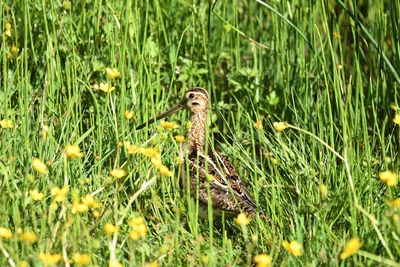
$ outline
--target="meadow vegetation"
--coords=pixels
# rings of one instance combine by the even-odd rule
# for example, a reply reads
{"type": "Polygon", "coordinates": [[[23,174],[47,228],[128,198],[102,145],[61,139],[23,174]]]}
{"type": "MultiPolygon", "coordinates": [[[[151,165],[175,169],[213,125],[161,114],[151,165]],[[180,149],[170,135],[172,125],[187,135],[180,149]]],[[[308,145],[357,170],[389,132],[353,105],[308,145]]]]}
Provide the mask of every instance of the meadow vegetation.
{"type": "Polygon", "coordinates": [[[78,1],[2,0],[0,7],[0,266],[322,266],[400,266],[400,192],[398,181],[400,162],[400,4],[397,0],[374,1],[337,0],[317,1],[238,1],[143,0],[109,1],[94,0],[78,1]],[[179,187],[180,161],[176,158],[188,127],[188,112],[182,112],[139,131],[134,127],[179,102],[185,90],[199,85],[209,91],[211,99],[207,130],[209,141],[232,161],[267,219],[224,216],[205,220],[197,218],[197,207],[179,187]]]}

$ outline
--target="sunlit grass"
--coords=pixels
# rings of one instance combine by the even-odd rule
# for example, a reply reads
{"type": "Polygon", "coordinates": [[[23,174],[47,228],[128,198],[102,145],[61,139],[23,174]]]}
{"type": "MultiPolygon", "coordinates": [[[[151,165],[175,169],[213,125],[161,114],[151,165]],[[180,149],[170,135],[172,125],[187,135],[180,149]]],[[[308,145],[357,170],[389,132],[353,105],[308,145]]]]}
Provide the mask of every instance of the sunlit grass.
{"type": "Polygon", "coordinates": [[[311,3],[300,1],[254,1],[210,2],[170,1],[108,1],[80,1],[4,1],[0,3],[1,24],[0,33],[0,266],[228,266],[377,265],[399,266],[400,204],[399,177],[400,119],[399,74],[400,50],[399,33],[395,30],[400,21],[400,5],[392,0],[363,3],[356,9],[351,2],[334,1],[311,3]],[[179,148],[190,125],[187,112],[183,111],[139,131],[135,130],[137,126],[174,105],[192,85],[208,88],[211,98],[207,130],[210,145],[223,152],[234,164],[267,220],[244,215],[200,218],[198,204],[180,188],[179,179],[184,163],[179,160],[179,148]]]}

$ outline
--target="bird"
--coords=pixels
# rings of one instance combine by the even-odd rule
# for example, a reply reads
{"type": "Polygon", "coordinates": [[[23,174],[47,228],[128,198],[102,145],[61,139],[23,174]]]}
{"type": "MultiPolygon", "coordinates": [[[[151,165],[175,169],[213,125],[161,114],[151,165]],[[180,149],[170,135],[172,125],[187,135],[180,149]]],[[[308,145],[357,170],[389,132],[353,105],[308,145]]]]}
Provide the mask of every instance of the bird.
{"type": "Polygon", "coordinates": [[[224,156],[220,153],[216,151],[209,145],[206,148],[206,124],[209,105],[209,95],[206,89],[199,87],[195,87],[186,91],[184,96],[180,102],[172,108],[162,113],[142,124],[136,127],[137,131],[154,122],[162,119],[183,109],[187,109],[190,113],[190,117],[191,127],[185,139],[186,142],[181,143],[179,156],[182,163],[182,167],[180,181],[180,185],[183,190],[189,190],[191,195],[194,199],[198,199],[202,214],[201,217],[206,217],[207,205],[210,200],[213,212],[218,215],[224,213],[234,215],[243,213],[250,217],[254,217],[258,215],[260,219],[265,219],[265,214],[257,210],[256,204],[245,185],[242,182],[232,163],[224,156]]]}

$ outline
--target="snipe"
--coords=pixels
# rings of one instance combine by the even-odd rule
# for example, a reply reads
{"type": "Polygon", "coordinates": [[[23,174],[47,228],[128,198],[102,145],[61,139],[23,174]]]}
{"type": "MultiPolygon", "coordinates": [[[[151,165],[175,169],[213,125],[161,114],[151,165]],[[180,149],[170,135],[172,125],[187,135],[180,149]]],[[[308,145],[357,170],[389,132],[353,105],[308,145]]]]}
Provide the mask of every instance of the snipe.
{"type": "MultiPolygon", "coordinates": [[[[257,213],[255,202],[244,185],[241,181],[233,165],[224,157],[215,151],[209,146],[206,153],[206,138],[205,134],[207,116],[209,99],[208,92],[202,88],[196,87],[187,91],[183,99],[173,108],[138,126],[136,129],[140,129],[156,121],[166,117],[184,108],[188,109],[190,112],[191,127],[187,137],[188,143],[181,143],[180,153],[180,157],[183,163],[182,168],[181,185],[183,189],[190,188],[190,193],[193,197],[198,198],[202,208],[207,207],[208,200],[211,199],[213,210],[217,213],[223,211],[228,213],[235,214],[243,212],[250,216],[255,216],[257,213]],[[210,188],[210,196],[208,195],[207,186],[210,188]],[[185,175],[188,169],[190,175],[185,175]],[[189,185],[186,183],[189,177],[189,185]],[[213,176],[213,179],[206,179],[213,176]]],[[[264,213],[259,213],[260,218],[265,218],[264,213]]]]}

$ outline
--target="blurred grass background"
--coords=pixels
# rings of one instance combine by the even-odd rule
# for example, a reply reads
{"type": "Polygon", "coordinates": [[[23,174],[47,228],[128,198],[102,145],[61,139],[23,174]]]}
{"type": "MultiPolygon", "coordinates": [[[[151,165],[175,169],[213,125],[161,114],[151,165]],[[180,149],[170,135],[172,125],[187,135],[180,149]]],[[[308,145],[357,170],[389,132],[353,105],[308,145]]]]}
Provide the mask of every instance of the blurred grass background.
{"type": "Polygon", "coordinates": [[[399,197],[399,186],[388,187],[377,177],[380,170],[392,170],[398,173],[400,133],[392,119],[399,110],[400,58],[399,24],[400,4],[396,0],[376,1],[191,1],[183,0],[161,1],[39,1],[16,1],[0,2],[1,30],[0,119],[12,120],[13,129],[0,129],[0,226],[11,229],[15,235],[11,240],[0,239],[0,266],[26,264],[40,267],[39,252],[63,253],[62,267],[75,251],[90,254],[92,266],[107,266],[113,257],[126,266],[140,266],[151,263],[161,266],[250,266],[254,255],[266,253],[272,256],[274,265],[291,266],[350,265],[369,266],[386,265],[399,266],[400,250],[399,208],[388,206],[388,201],[399,197]],[[171,106],[183,96],[184,91],[193,86],[207,87],[212,97],[208,128],[209,139],[234,162],[244,181],[270,220],[255,220],[244,229],[236,226],[231,218],[214,218],[214,222],[199,220],[186,208],[186,198],[178,186],[179,167],[176,161],[179,146],[174,140],[175,135],[184,134],[188,115],[185,111],[170,118],[181,125],[180,129],[169,132],[153,126],[149,130],[135,131],[135,126],[171,106]],[[137,145],[160,147],[163,162],[175,173],[172,177],[159,177],[145,157],[128,155],[121,145],[125,140],[137,145]],[[146,237],[138,241],[130,240],[125,220],[118,236],[108,237],[102,229],[106,222],[116,223],[124,216],[144,216],[149,231],[146,237]],[[90,213],[79,215],[70,213],[73,199],[91,193],[102,205],[99,218],[94,218],[90,213]],[[285,121],[316,136],[334,148],[346,161],[340,159],[318,140],[294,128],[278,134],[272,127],[273,121],[285,121]],[[363,241],[362,252],[343,261],[338,258],[347,241],[356,235],[363,241]],[[95,89],[98,84],[107,82],[105,67],[117,68],[122,76],[113,81],[114,91],[107,94],[95,89]],[[61,206],[52,210],[51,188],[69,184],[70,192],[61,206]],[[299,258],[289,254],[281,247],[282,240],[296,240],[302,243],[304,252],[299,258]],[[82,160],[66,160],[61,151],[69,144],[78,144],[84,153],[82,160]],[[36,233],[40,239],[32,245],[17,240],[18,229],[27,229],[36,233]],[[47,163],[50,171],[45,175],[35,173],[31,166],[33,156],[47,163]],[[128,172],[128,176],[116,182],[109,171],[120,166],[128,172]],[[28,194],[34,188],[45,194],[43,201],[33,201],[28,194]],[[147,185],[130,207],[127,202],[143,185],[147,185]],[[134,112],[134,120],[127,120],[124,116],[125,111],[134,112]],[[253,126],[258,119],[265,127],[260,131],[253,126]],[[320,189],[322,185],[329,189],[326,197],[320,189]],[[46,140],[41,137],[44,128],[48,133],[46,140]]]}

